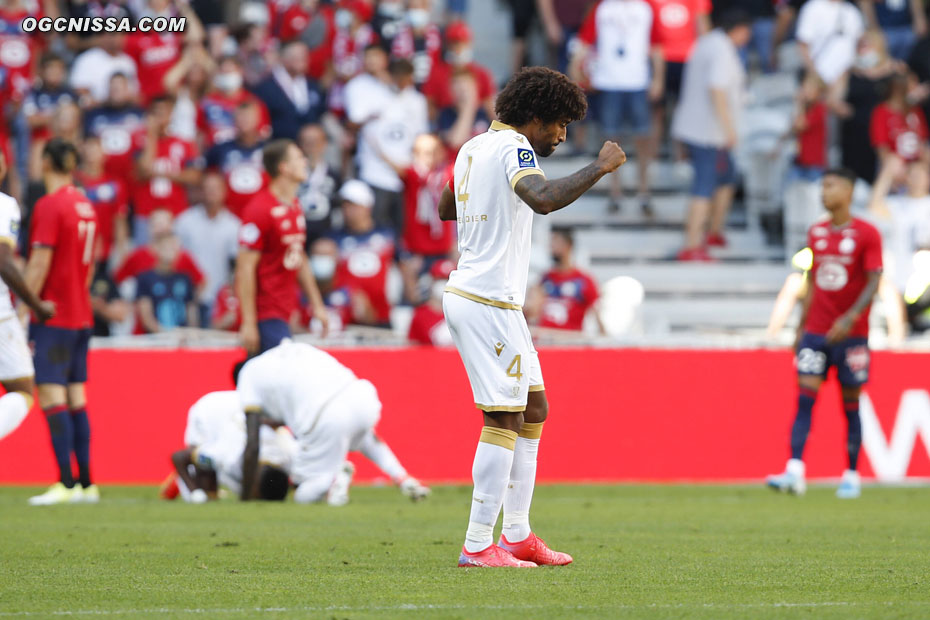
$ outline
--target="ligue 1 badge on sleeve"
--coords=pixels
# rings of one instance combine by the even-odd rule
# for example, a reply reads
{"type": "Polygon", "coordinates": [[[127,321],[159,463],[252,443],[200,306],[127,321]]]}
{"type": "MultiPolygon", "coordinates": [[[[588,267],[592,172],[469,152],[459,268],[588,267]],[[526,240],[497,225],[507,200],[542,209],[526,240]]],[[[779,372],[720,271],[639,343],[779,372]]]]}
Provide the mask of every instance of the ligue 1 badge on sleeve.
{"type": "Polygon", "coordinates": [[[529,149],[521,149],[523,148],[517,150],[519,168],[526,168],[535,167],[535,157],[533,151],[529,149]]]}

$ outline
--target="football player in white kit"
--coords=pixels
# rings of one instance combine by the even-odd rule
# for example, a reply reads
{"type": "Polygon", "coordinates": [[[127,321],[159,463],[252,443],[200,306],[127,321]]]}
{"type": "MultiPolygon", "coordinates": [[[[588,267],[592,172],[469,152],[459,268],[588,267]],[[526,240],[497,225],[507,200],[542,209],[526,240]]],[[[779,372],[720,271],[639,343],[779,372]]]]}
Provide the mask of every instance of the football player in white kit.
{"type": "Polygon", "coordinates": [[[566,138],[566,125],[585,116],[587,105],[583,91],[561,73],[534,66],[516,73],[496,98],[497,118],[488,131],[468,141],[460,150],[455,163],[453,185],[445,187],[439,206],[440,218],[457,221],[460,258],[456,270],[450,275],[443,299],[444,314],[469,378],[476,407],[483,412],[484,422],[473,464],[474,492],[466,538],[458,566],[510,566],[565,565],[573,560],[568,554],[553,551],[530,530],[529,513],[535,481],[537,450],[548,408],[540,366],[522,310],[527,286],[533,213],[547,214],[569,205],[605,175],[619,168],[627,159],[621,147],[613,142],[605,142],[596,160],[569,177],[547,181],[536,158],[549,156],[566,138]],[[493,529],[503,506],[503,530],[497,546],[493,541],[493,529]]]}
{"type": "MultiPolygon", "coordinates": [[[[11,289],[33,312],[40,322],[52,317],[55,312],[54,304],[42,300],[28,288],[15,261],[21,217],[20,209],[15,198],[0,192],[0,294],[0,383],[6,392],[0,399],[0,440],[8,435],[19,426],[31,409],[35,387],[33,361],[24,330],[14,310],[10,294],[11,289]]],[[[0,151],[0,184],[5,177],[7,168],[4,156],[0,151]]]]}
{"type": "MultiPolygon", "coordinates": [[[[202,503],[216,498],[217,486],[223,486],[238,495],[241,491],[242,458],[246,440],[245,418],[236,391],[219,391],[209,393],[202,397],[189,409],[184,439],[186,448],[173,453],[172,460],[178,477],[177,488],[184,500],[193,503],[202,503]]],[[[262,462],[257,472],[257,480],[253,487],[253,499],[284,500],[289,487],[288,476],[297,446],[293,435],[284,427],[273,428],[262,424],[260,431],[262,462]]]]}
{"type": "Polygon", "coordinates": [[[349,451],[358,451],[391,477],[405,495],[415,500],[425,498],[431,491],[407,473],[387,444],[375,435],[374,428],[380,418],[381,406],[375,387],[368,381],[361,379],[329,354],[308,344],[294,342],[286,339],[279,345],[245,362],[235,377],[240,405],[246,416],[247,439],[243,461],[241,499],[252,498],[256,470],[260,456],[260,428],[264,420],[286,425],[296,437],[297,449],[290,470],[291,481],[296,485],[295,500],[301,504],[325,500],[333,506],[348,503],[348,490],[354,469],[345,459],[349,451]]]}

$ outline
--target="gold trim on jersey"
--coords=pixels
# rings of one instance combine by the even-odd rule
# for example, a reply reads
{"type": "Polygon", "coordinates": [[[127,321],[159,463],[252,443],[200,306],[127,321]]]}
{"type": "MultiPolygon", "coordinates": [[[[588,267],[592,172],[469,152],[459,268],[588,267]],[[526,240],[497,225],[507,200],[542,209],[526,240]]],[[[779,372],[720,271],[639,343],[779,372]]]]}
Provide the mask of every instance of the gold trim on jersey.
{"type": "Polygon", "coordinates": [[[476,408],[485,412],[523,412],[527,408],[524,406],[494,406],[481,404],[476,402],[475,404],[476,408]]]}
{"type": "Polygon", "coordinates": [[[514,188],[518,181],[528,176],[535,175],[541,175],[545,177],[543,171],[537,168],[527,168],[522,170],[515,174],[511,182],[512,189],[514,188]]]}
{"type": "Polygon", "coordinates": [[[262,413],[263,409],[260,405],[254,405],[252,406],[248,406],[243,409],[246,414],[258,414],[262,413]]]}
{"type": "Polygon", "coordinates": [[[444,290],[445,291],[462,297],[466,299],[487,305],[504,309],[522,311],[522,306],[512,303],[495,300],[479,296],[447,285],[444,290]]]}
{"type": "Polygon", "coordinates": [[[504,123],[497,120],[493,120],[491,124],[489,129],[495,131],[508,130],[512,130],[517,131],[514,127],[504,123]]]}
{"type": "Polygon", "coordinates": [[[516,440],[519,435],[515,432],[510,430],[488,426],[484,426],[482,429],[479,442],[487,443],[505,448],[511,450],[515,449],[516,440]]]}
{"type": "Polygon", "coordinates": [[[529,392],[538,392],[543,391],[545,390],[545,386],[543,384],[539,384],[537,385],[530,385],[528,389],[529,392]]]}

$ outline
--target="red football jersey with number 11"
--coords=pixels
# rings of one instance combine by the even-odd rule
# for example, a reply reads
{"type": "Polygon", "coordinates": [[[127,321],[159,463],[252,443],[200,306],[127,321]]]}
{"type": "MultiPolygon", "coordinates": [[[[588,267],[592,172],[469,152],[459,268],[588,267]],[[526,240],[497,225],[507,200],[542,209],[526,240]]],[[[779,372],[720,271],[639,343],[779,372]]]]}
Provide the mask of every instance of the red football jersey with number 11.
{"type": "Polygon", "coordinates": [[[94,262],[95,240],[98,226],[96,212],[91,202],[81,191],[72,185],[67,185],[38,200],[33,210],[30,247],[35,248],[45,247],[53,250],[51,265],[40,295],[41,299],[53,302],[56,307],[56,315],[45,324],[54,327],[73,329],[89,328],[94,324],[89,291],[90,277],[94,262]]]}
{"type": "MultiPolygon", "coordinates": [[[[880,232],[873,226],[860,218],[853,218],[847,225],[837,228],[828,221],[815,224],[809,229],[808,244],[813,253],[813,261],[810,276],[813,294],[805,328],[808,333],[826,335],[836,320],[851,308],[866,286],[869,273],[882,271],[882,249],[880,232]]],[[[868,306],[858,319],[850,332],[849,337],[868,337],[869,311],[868,306]]]]}
{"type": "Polygon", "coordinates": [[[243,211],[240,233],[240,246],[260,252],[260,259],[257,267],[256,308],[258,320],[274,319],[289,320],[298,307],[297,273],[305,257],[306,223],[302,211],[296,200],[290,205],[284,204],[268,190],[263,190],[256,195],[243,211]]]}

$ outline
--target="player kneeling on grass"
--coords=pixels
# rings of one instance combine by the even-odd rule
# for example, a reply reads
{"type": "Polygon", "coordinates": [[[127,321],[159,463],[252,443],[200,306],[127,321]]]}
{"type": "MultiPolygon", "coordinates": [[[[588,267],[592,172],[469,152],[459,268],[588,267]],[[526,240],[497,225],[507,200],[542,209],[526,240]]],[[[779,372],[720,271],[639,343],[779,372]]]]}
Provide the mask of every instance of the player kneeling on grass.
{"type": "Polygon", "coordinates": [[[617,143],[605,142],[596,161],[565,178],[548,181],[538,163],[538,156],[549,157],[566,138],[568,124],[585,117],[587,106],[584,92],[564,75],[543,67],[526,68],[515,74],[495,100],[498,118],[487,132],[467,141],[457,154],[452,185],[445,187],[438,207],[441,220],[457,220],[460,260],[449,278],[443,299],[445,317],[469,378],[476,407],[483,412],[484,423],[473,463],[474,493],[465,541],[458,566],[503,567],[532,567],[540,564],[563,565],[573,561],[570,555],[553,551],[530,530],[529,513],[535,482],[538,447],[548,408],[540,365],[522,309],[526,294],[533,213],[548,214],[571,204],[605,175],[616,171],[627,159],[617,143]],[[498,545],[493,544],[493,531],[503,506],[503,530],[498,545]]]}
{"type": "Polygon", "coordinates": [[[795,346],[799,391],[797,414],[791,432],[791,456],[784,473],[769,477],[766,482],[770,488],[801,495],[806,489],[803,453],[811,425],[812,408],[829,369],[835,366],[842,390],[843,406],[847,421],[848,468],[844,473],[836,495],[841,498],[857,498],[861,492],[860,478],[856,470],[862,437],[859,403],[860,391],[869,378],[870,352],[868,346],[869,310],[878,288],[882,270],[881,236],[875,227],[850,213],[856,174],[844,168],[826,172],[822,182],[822,201],[830,217],[813,225],[808,232],[808,247],[812,250],[811,282],[804,300],[795,346]]]}
{"type": "Polygon", "coordinates": [[[250,499],[253,493],[252,486],[261,455],[260,430],[263,419],[287,425],[296,438],[298,449],[290,470],[291,479],[296,486],[295,500],[301,504],[325,500],[332,505],[346,505],[354,467],[346,458],[349,451],[358,451],[391,477],[405,495],[415,500],[425,498],[431,491],[408,474],[386,443],[375,435],[374,428],[380,418],[381,406],[375,387],[368,381],[360,379],[349,369],[327,353],[310,345],[285,340],[278,346],[237,366],[235,374],[239,403],[246,415],[247,440],[242,465],[242,500],[250,499]]]}
{"type": "MultiPolygon", "coordinates": [[[[201,503],[217,497],[218,486],[222,486],[237,494],[241,493],[242,458],[246,442],[245,416],[240,406],[238,394],[234,391],[220,391],[206,394],[189,409],[185,433],[185,448],[171,455],[177,478],[169,482],[168,489],[175,485],[184,500],[193,503],[201,503]]],[[[289,489],[289,473],[297,448],[293,435],[283,426],[262,425],[259,433],[262,461],[255,473],[256,478],[252,483],[253,494],[249,499],[284,500],[289,489]]],[[[163,493],[163,497],[173,499],[177,493],[163,493]]]]}

